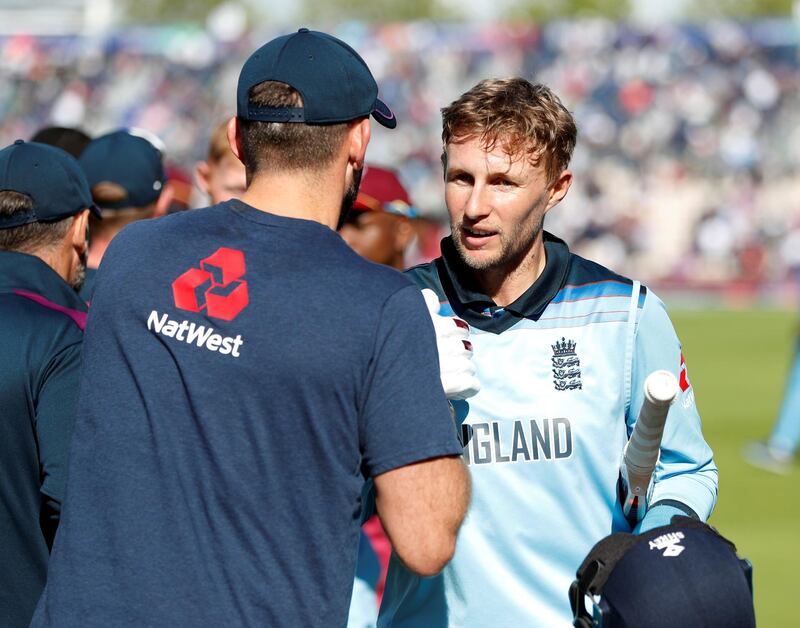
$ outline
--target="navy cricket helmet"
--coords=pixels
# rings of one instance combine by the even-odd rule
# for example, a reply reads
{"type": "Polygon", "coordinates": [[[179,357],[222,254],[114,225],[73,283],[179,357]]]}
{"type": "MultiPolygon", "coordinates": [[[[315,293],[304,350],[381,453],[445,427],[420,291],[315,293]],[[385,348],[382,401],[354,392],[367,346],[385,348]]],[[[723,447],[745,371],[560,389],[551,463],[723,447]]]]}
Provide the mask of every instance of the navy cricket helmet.
{"type": "Polygon", "coordinates": [[[752,567],[750,562],[737,556],[735,546],[710,526],[690,517],[674,516],[671,524],[639,535],[621,532],[605,537],[593,547],[579,568],[569,593],[576,628],[718,628],[752,628],[756,626],[752,594],[752,567]]]}

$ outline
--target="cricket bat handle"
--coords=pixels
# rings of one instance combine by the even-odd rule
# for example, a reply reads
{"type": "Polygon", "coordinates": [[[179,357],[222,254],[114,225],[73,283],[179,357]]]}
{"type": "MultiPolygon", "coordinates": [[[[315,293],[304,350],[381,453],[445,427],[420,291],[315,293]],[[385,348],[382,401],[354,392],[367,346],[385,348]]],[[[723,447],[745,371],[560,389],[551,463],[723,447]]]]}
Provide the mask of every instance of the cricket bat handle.
{"type": "Polygon", "coordinates": [[[623,453],[623,461],[620,472],[620,496],[625,516],[633,526],[643,518],[647,511],[652,482],[652,476],[658,461],[662,437],[669,408],[679,391],[678,381],[671,372],[664,370],[652,372],[646,379],[644,385],[644,400],[632,433],[623,453]]]}

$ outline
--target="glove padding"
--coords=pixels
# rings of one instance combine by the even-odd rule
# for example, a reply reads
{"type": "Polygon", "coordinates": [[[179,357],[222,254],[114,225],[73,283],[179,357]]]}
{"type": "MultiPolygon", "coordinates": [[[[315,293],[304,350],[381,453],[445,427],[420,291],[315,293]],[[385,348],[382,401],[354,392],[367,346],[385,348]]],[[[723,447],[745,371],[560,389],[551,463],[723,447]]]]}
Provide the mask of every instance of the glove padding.
{"type": "Polygon", "coordinates": [[[441,381],[447,398],[451,400],[461,400],[466,399],[478,393],[480,389],[480,384],[476,375],[476,368],[472,360],[473,351],[472,345],[469,341],[469,327],[467,323],[459,318],[450,316],[443,316],[439,314],[440,302],[438,297],[433,290],[425,288],[422,292],[435,329],[440,366],[441,381]]]}

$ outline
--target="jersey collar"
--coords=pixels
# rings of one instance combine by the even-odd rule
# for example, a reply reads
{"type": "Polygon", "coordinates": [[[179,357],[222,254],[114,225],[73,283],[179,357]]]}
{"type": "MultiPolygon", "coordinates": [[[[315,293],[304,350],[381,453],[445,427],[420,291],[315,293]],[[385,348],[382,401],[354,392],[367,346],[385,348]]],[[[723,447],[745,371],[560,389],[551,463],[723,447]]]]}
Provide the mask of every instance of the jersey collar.
{"type": "Polygon", "coordinates": [[[0,293],[8,293],[17,290],[24,290],[33,292],[58,305],[83,312],[87,311],[86,305],[72,288],[48,265],[38,257],[28,254],[10,251],[0,251],[0,293]]]}
{"type": "Polygon", "coordinates": [[[499,308],[489,296],[481,292],[475,279],[473,272],[461,259],[450,236],[443,239],[441,245],[440,272],[447,280],[443,286],[451,301],[455,298],[462,307],[455,308],[471,323],[488,331],[497,331],[510,326],[520,318],[527,318],[538,320],[547,306],[564,284],[569,271],[571,256],[569,249],[564,241],[545,231],[544,236],[545,258],[545,267],[542,273],[532,285],[512,303],[504,308],[499,308]]]}

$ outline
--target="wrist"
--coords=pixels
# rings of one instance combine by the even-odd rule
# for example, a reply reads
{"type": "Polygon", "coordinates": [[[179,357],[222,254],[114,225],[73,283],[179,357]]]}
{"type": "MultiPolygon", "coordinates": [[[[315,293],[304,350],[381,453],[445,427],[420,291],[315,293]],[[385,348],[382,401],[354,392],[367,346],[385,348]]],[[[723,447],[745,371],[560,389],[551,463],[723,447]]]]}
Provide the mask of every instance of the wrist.
{"type": "Polygon", "coordinates": [[[642,521],[637,524],[633,531],[634,534],[639,534],[650,531],[652,529],[670,524],[673,516],[677,515],[688,516],[699,519],[692,509],[685,505],[673,500],[668,500],[661,502],[656,502],[647,512],[642,521]]]}

